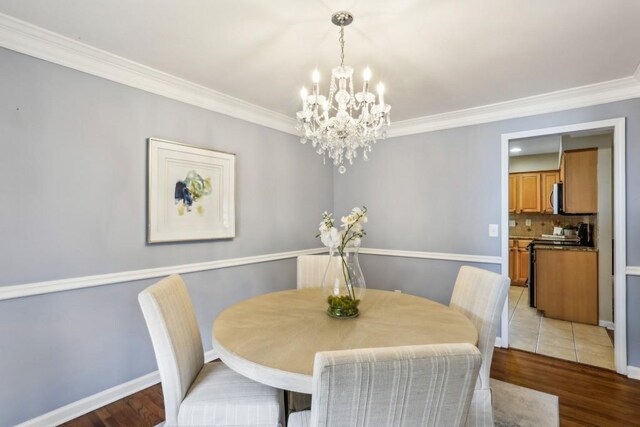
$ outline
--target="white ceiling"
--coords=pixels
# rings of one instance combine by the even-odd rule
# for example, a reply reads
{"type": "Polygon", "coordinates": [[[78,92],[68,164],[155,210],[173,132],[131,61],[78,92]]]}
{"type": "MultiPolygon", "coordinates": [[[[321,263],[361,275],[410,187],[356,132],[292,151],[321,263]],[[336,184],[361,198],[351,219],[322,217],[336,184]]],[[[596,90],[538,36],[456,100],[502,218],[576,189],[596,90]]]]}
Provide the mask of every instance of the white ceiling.
{"type": "Polygon", "coordinates": [[[561,135],[552,135],[546,136],[515,140],[509,141],[509,148],[520,148],[521,152],[510,152],[508,156],[513,157],[541,154],[548,154],[553,153],[558,154],[560,150],[562,137],[561,135]]]}
{"type": "Polygon", "coordinates": [[[536,1],[512,0],[400,0],[391,2],[387,0],[274,0],[268,1],[138,0],[0,0],[0,12],[101,49],[291,117],[299,107],[298,93],[301,86],[309,86],[311,71],[317,66],[321,72],[325,87],[330,68],[339,63],[338,28],[329,23],[332,12],[347,9],[355,15],[354,23],[346,29],[346,63],[355,67],[358,74],[367,64],[372,68],[374,85],[381,78],[387,87],[386,101],[392,105],[392,119],[397,121],[463,109],[631,76],[640,62],[640,1],[618,0],[540,0],[536,1]]]}

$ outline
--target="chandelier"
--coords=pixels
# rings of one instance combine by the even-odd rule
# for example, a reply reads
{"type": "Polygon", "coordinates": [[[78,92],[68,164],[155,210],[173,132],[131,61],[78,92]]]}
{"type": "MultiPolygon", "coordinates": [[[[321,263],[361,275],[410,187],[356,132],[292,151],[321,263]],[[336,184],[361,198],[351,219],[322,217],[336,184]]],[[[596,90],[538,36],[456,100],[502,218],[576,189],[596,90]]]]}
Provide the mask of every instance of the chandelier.
{"type": "Polygon", "coordinates": [[[320,75],[317,69],[312,74],[313,87],[311,95],[303,86],[300,94],[302,99],[302,111],[297,112],[297,128],[301,133],[301,143],[311,141],[312,145],[325,162],[327,155],[342,174],[346,172],[346,161],[351,165],[357,156],[358,149],[362,149],[363,159],[368,160],[368,155],[377,139],[385,139],[386,129],[390,124],[389,112],[391,107],[384,103],[384,86],[381,82],[377,86],[378,100],[377,104],[375,94],[369,92],[369,82],[371,78],[370,68],[364,69],[362,91],[354,94],[353,68],[344,65],[344,27],[353,22],[353,16],[350,12],[342,11],[332,15],[332,23],[340,27],[339,37],[340,49],[340,65],[333,68],[328,96],[320,95],[319,85],[320,75]]]}

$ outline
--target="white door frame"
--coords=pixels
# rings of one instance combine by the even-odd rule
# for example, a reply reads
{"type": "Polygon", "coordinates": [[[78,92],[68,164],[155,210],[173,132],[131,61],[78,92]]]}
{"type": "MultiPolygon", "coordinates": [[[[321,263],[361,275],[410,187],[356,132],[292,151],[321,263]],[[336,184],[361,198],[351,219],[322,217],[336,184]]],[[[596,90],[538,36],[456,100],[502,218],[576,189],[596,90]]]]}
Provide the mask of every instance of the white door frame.
{"type": "MultiPolygon", "coordinates": [[[[510,140],[533,137],[570,133],[588,130],[613,130],[613,157],[614,231],[614,241],[615,265],[613,266],[614,280],[615,366],[618,373],[627,375],[626,310],[626,193],[625,146],[626,142],[625,125],[626,121],[623,117],[613,119],[511,133],[502,134],[501,149],[501,238],[502,274],[508,276],[509,250],[508,246],[509,194],[509,144],[510,140]]],[[[508,347],[508,297],[503,311],[501,321],[501,347],[508,347]]]]}

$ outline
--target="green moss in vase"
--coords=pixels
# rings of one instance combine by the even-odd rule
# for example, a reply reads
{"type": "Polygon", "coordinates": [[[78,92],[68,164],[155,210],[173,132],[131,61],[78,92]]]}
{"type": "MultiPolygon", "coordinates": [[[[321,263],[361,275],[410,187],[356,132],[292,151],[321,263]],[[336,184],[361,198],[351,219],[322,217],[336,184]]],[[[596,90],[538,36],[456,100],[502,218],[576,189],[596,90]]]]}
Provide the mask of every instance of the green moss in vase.
{"type": "Polygon", "coordinates": [[[336,317],[356,317],[359,313],[358,306],[361,301],[357,299],[353,300],[350,296],[345,295],[341,296],[332,295],[327,297],[327,302],[329,306],[327,310],[329,315],[336,317]]]}

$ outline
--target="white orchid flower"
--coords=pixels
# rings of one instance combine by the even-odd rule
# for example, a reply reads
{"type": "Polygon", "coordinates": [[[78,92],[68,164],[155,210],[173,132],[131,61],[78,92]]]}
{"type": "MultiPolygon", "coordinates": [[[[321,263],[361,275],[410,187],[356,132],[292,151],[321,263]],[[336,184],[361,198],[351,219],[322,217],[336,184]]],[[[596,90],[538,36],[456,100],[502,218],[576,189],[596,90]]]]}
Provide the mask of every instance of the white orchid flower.
{"type": "Polygon", "coordinates": [[[338,248],[341,242],[341,235],[335,227],[331,227],[329,230],[321,234],[321,240],[323,244],[331,249],[335,249],[338,248]]]}
{"type": "Polygon", "coordinates": [[[357,217],[354,215],[349,215],[345,217],[340,218],[343,224],[344,227],[349,226],[355,223],[357,217]]]}

